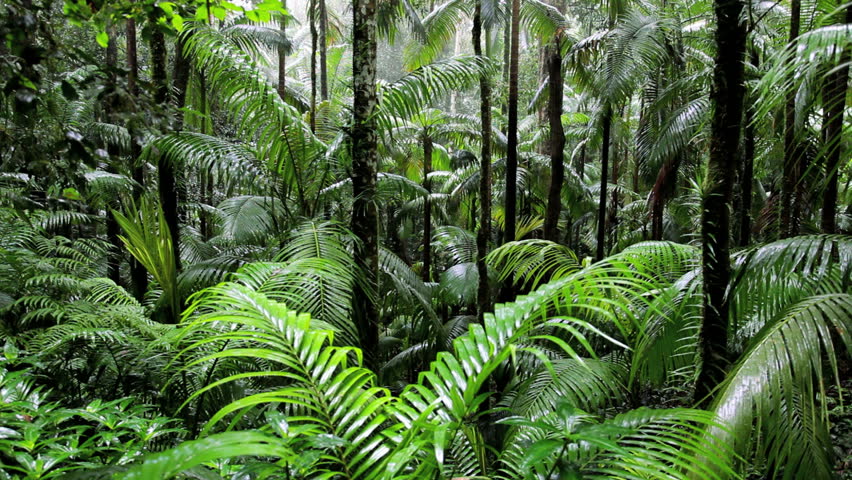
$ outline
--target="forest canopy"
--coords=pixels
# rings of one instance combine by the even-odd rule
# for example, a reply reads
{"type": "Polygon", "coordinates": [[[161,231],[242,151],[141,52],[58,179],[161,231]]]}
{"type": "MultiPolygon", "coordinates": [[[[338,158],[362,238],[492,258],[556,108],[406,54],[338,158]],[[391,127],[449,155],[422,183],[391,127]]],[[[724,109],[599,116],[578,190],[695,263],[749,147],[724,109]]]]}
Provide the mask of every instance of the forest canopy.
{"type": "Polygon", "coordinates": [[[0,14],[0,479],[466,480],[647,479],[852,479],[852,92],[852,4],[844,0],[429,0],[3,0],[0,14]]]}

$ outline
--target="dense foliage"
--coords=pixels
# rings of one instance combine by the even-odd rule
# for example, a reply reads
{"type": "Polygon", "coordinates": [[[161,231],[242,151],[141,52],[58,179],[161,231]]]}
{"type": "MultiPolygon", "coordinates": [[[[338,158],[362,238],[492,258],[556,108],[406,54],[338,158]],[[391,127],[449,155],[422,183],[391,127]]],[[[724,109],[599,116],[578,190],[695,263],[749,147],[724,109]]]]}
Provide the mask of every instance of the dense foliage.
{"type": "Polygon", "coordinates": [[[302,1],[5,0],[0,12],[0,479],[167,479],[643,479],[852,478],[852,235],[852,174],[849,71],[852,48],[852,4],[830,0],[645,2],[537,0],[404,0],[302,1]]]}

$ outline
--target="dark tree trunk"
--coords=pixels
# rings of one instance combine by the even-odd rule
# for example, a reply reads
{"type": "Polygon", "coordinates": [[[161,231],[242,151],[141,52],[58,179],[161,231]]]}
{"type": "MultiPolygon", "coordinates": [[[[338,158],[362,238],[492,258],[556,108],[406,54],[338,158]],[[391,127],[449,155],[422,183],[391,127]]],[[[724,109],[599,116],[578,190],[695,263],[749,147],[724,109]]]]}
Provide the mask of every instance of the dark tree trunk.
{"type": "Polygon", "coordinates": [[[324,102],[329,99],[328,92],[327,67],[327,31],[328,21],[326,0],[317,0],[319,3],[320,27],[319,38],[320,68],[320,92],[321,98],[324,102]]]}
{"type": "MultiPolygon", "coordinates": [[[[799,199],[796,194],[801,178],[802,151],[798,144],[795,125],[796,92],[792,89],[787,95],[785,107],[784,152],[783,178],[782,183],[780,221],[780,236],[783,238],[797,235],[799,228],[799,219],[797,213],[799,199]]],[[[794,61],[795,43],[799,35],[801,2],[797,0],[791,0],[789,41],[788,46],[788,63],[794,61]]]]}
{"type": "Polygon", "coordinates": [[[517,200],[518,138],[518,95],[519,55],[519,8],[520,0],[512,0],[511,40],[508,97],[508,116],[506,172],[506,184],[504,214],[505,225],[504,234],[504,243],[514,241],[516,234],[517,200]]]}
{"type": "MultiPolygon", "coordinates": [[[[139,94],[138,81],[138,64],[137,43],[136,24],[134,19],[128,18],[126,25],[127,60],[128,74],[128,90],[131,95],[138,98],[139,94]]],[[[145,189],[144,166],[139,160],[141,153],[141,147],[137,140],[137,131],[131,123],[128,127],[131,138],[131,150],[132,174],[133,180],[140,186],[134,192],[134,199],[137,203],[145,189]]],[[[142,301],[147,290],[148,284],[147,272],[143,265],[134,258],[130,258],[131,281],[133,294],[137,300],[142,301]]]]}
{"type": "MultiPolygon", "coordinates": [[[[753,110],[751,106],[744,108],[744,131],[743,160],[741,184],[741,196],[738,246],[747,246],[750,242],[752,223],[751,213],[753,198],[753,184],[754,180],[753,176],[756,140],[754,125],[753,110]]],[[[759,58],[756,51],[752,51],[751,58],[752,64],[756,67],[758,66],[759,58]]]]}
{"type": "MultiPolygon", "coordinates": [[[[277,68],[278,74],[277,91],[282,101],[285,101],[286,95],[286,57],[287,53],[283,46],[279,46],[277,51],[278,59],[278,63],[277,68]]],[[[281,36],[286,36],[286,22],[285,17],[282,16],[279,20],[279,26],[281,36]]]]}
{"type": "Polygon", "coordinates": [[[357,282],[353,292],[353,305],[362,348],[367,358],[368,365],[375,365],[379,334],[379,314],[376,302],[378,282],[378,217],[375,199],[377,176],[377,126],[374,113],[377,105],[376,78],[376,58],[377,50],[376,27],[376,0],[353,0],[353,124],[351,133],[352,155],[352,179],[354,196],[352,222],[352,231],[359,240],[355,250],[355,260],[365,277],[365,283],[357,282]]]}
{"type": "Polygon", "coordinates": [[[183,123],[184,117],[182,109],[185,105],[186,101],[186,94],[189,80],[190,70],[189,61],[183,53],[185,41],[183,37],[179,36],[175,43],[175,51],[173,69],[173,89],[174,97],[173,101],[177,109],[176,111],[174,128],[179,131],[183,129],[183,123]]]}
{"type": "MultiPolygon", "coordinates": [[[[503,51],[502,80],[505,85],[509,85],[510,58],[511,42],[511,19],[509,16],[505,21],[503,32],[503,51]]],[[[508,96],[502,97],[501,106],[501,113],[506,116],[508,112],[508,96]]],[[[501,130],[505,135],[507,132],[507,125],[503,123],[501,130]]]]}
{"type": "Polygon", "coordinates": [[[717,26],[715,34],[716,56],[711,97],[714,111],[711,123],[710,154],[708,165],[707,187],[702,209],[702,261],[704,284],[703,310],[704,316],[703,326],[700,336],[700,346],[703,358],[703,365],[697,381],[696,400],[703,401],[720,382],[729,363],[728,340],[728,316],[729,308],[726,292],[730,279],[729,247],[730,243],[729,210],[733,187],[734,173],[737,169],[739,140],[742,120],[744,88],[743,84],[746,29],[740,18],[744,5],[743,0],[716,0],[714,4],[717,26]]]}
{"type": "Polygon", "coordinates": [[[167,55],[164,34],[157,28],[152,28],[150,38],[150,48],[152,75],[152,81],[154,88],[154,100],[157,105],[165,105],[168,99],[168,82],[166,68],[167,55]]]}
{"type": "MultiPolygon", "coordinates": [[[[175,174],[176,170],[175,166],[171,161],[160,156],[157,170],[160,205],[164,215],[169,231],[175,263],[175,269],[177,273],[181,269],[179,253],[180,249],[179,234],[178,206],[175,174]]],[[[150,38],[150,44],[152,68],[152,82],[155,89],[154,100],[157,105],[167,105],[169,96],[169,86],[166,72],[167,58],[165,41],[163,33],[154,28],[150,38]]],[[[177,323],[180,312],[173,306],[168,308],[167,323],[177,323]]],[[[180,305],[182,300],[178,299],[176,305],[180,305]]]]}
{"type": "Polygon", "coordinates": [[[318,44],[318,35],[316,25],[316,0],[311,0],[309,8],[308,20],[310,27],[311,44],[310,65],[311,89],[310,119],[309,120],[311,132],[316,132],[316,110],[317,88],[317,73],[316,69],[317,63],[316,59],[318,44]]]}
{"type": "Polygon", "coordinates": [[[609,157],[611,134],[612,112],[611,105],[607,102],[604,106],[602,122],[601,170],[598,214],[597,239],[596,260],[601,260],[605,257],[606,226],[607,182],[608,184],[607,174],[609,170],[609,157]]]}
{"type": "MultiPolygon", "coordinates": [[[[173,162],[161,157],[158,167],[158,188],[160,203],[170,233],[176,271],[180,271],[181,267],[180,259],[179,222],[177,186],[176,173],[177,169],[173,162]]],[[[166,72],[167,61],[165,40],[162,33],[154,29],[151,38],[152,82],[155,88],[155,103],[159,105],[167,104],[169,96],[169,87],[166,72]]],[[[179,312],[173,312],[176,316],[179,312]]]]}
{"type": "MultiPolygon", "coordinates": [[[[190,74],[190,66],[189,61],[183,53],[185,41],[183,37],[179,36],[175,43],[175,53],[173,69],[173,89],[174,97],[173,101],[176,109],[174,131],[182,131],[184,126],[184,118],[183,109],[186,103],[186,97],[190,74]]],[[[188,223],[188,219],[186,207],[187,203],[187,193],[184,178],[185,173],[181,165],[173,165],[174,171],[176,201],[178,218],[178,225],[188,223]]],[[[175,257],[178,258],[177,254],[179,250],[175,250],[175,257]]]]}
{"type": "Polygon", "coordinates": [[[619,155],[618,142],[612,149],[613,154],[611,160],[612,165],[611,170],[611,182],[613,185],[613,190],[611,193],[611,197],[607,212],[608,216],[607,224],[607,228],[609,232],[608,239],[608,244],[610,251],[617,243],[618,229],[618,218],[617,216],[619,204],[618,187],[617,189],[620,174],[619,167],[619,155]]]}
{"type": "MultiPolygon", "coordinates": [[[[202,132],[209,135],[214,135],[212,121],[209,120],[210,114],[210,106],[208,102],[206,78],[202,72],[198,72],[199,91],[200,103],[202,112],[205,116],[202,132]]],[[[201,189],[200,196],[200,202],[205,205],[213,205],[214,178],[215,178],[213,171],[203,171],[199,167],[199,180],[201,189]]],[[[212,225],[210,221],[210,214],[202,209],[199,213],[199,228],[201,236],[204,241],[208,241],[213,236],[212,231],[212,225]]]]}
{"type": "MultiPolygon", "coordinates": [[[[479,276],[478,295],[478,307],[477,311],[478,321],[482,322],[485,313],[491,311],[491,301],[487,270],[485,259],[488,248],[488,243],[491,233],[491,107],[490,103],[491,95],[491,88],[487,74],[480,74],[480,93],[481,138],[482,142],[480,164],[480,182],[479,195],[480,211],[479,228],[477,236],[477,268],[479,276]]],[[[473,47],[475,55],[482,57],[482,41],[481,0],[476,0],[473,20],[472,37],[473,47]]]]}
{"type": "MultiPolygon", "coordinates": [[[[121,254],[123,247],[120,237],[120,228],[111,210],[119,207],[118,203],[114,200],[107,202],[105,215],[107,240],[111,248],[107,254],[107,277],[117,284],[121,285],[120,270],[121,254]]],[[[108,30],[109,39],[105,59],[109,81],[112,89],[117,88],[117,77],[115,73],[118,66],[118,57],[116,41],[116,30],[111,26],[108,30]]],[[[107,122],[117,124],[116,114],[117,110],[116,97],[114,93],[107,96],[104,106],[104,111],[107,122]]],[[[118,161],[119,152],[116,144],[109,143],[106,148],[109,155],[107,170],[113,173],[117,172],[114,163],[118,161]]]]}
{"type": "MultiPolygon", "coordinates": [[[[823,233],[836,233],[836,221],[838,186],[838,179],[842,146],[842,134],[847,91],[847,84],[849,72],[849,63],[852,56],[847,46],[841,53],[836,71],[829,74],[824,81],[823,91],[824,103],[824,141],[827,152],[825,156],[826,185],[824,190],[821,220],[821,228],[823,233]]],[[[846,8],[845,23],[852,23],[852,5],[846,8]]],[[[839,17],[838,23],[843,23],[839,17]]]]}
{"type": "Polygon", "coordinates": [[[431,237],[432,233],[431,216],[431,180],[428,178],[432,168],[432,154],[433,146],[432,139],[424,133],[423,144],[424,163],[423,164],[423,185],[427,192],[424,203],[424,213],[423,252],[423,266],[422,277],[424,282],[431,282],[431,237]]]}
{"type": "Polygon", "coordinates": [[[548,202],[545,215],[544,232],[545,239],[557,242],[559,234],[558,223],[561,210],[561,193],[564,176],[564,153],[565,137],[561,119],[563,98],[562,63],[559,37],[557,34],[548,50],[548,80],[549,92],[548,113],[550,132],[551,178],[548,195],[548,202]]]}

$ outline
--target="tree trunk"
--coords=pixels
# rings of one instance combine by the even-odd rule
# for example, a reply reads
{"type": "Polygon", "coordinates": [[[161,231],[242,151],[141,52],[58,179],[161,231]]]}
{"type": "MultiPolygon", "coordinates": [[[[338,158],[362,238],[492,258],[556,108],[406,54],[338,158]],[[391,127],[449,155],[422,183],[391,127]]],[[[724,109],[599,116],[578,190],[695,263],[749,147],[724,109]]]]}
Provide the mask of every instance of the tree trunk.
{"type": "MultiPolygon", "coordinates": [[[[158,168],[158,189],[161,207],[170,232],[176,272],[181,270],[180,253],[179,208],[177,190],[176,167],[172,161],[160,157],[158,168]]],[[[155,104],[164,105],[168,102],[169,94],[169,87],[166,72],[167,61],[165,40],[162,33],[154,29],[151,38],[152,82],[155,88],[155,104]]],[[[176,59],[176,66],[182,62],[176,59]]],[[[172,312],[176,315],[180,312],[172,312]]],[[[180,56],[179,51],[176,57],[180,56]]]]}
{"type": "Polygon", "coordinates": [[[424,214],[423,253],[423,266],[422,277],[424,282],[431,282],[431,226],[431,180],[428,178],[432,168],[432,151],[433,147],[432,140],[424,131],[423,144],[423,153],[424,157],[423,164],[423,185],[427,192],[424,204],[424,214]]]}
{"type": "MultiPolygon", "coordinates": [[[[286,59],[287,53],[283,46],[279,46],[277,50],[278,62],[277,70],[278,74],[277,92],[282,101],[286,101],[286,59]]],[[[282,37],[286,37],[286,17],[282,15],[279,21],[279,29],[282,37]]]]}
{"type": "MultiPolygon", "coordinates": [[[[785,107],[784,156],[780,219],[780,236],[784,238],[798,234],[800,220],[796,214],[798,200],[796,193],[798,186],[802,179],[801,174],[802,153],[796,138],[795,112],[796,104],[796,90],[791,90],[787,95],[785,107]]],[[[790,25],[787,63],[794,62],[795,44],[799,34],[801,4],[800,0],[791,0],[790,17],[790,25]]]]}
{"type": "Polygon", "coordinates": [[[377,177],[377,123],[374,115],[377,105],[376,78],[377,45],[376,32],[376,0],[353,0],[353,123],[351,135],[352,153],[352,178],[354,199],[353,204],[352,231],[359,240],[355,250],[355,260],[365,277],[365,282],[356,282],[353,292],[353,305],[362,348],[366,356],[368,365],[374,365],[379,335],[379,313],[376,305],[378,281],[378,215],[375,200],[377,177]]]}
{"type": "Polygon", "coordinates": [[[613,155],[611,161],[612,165],[611,170],[611,183],[614,185],[607,211],[608,218],[606,223],[609,233],[608,240],[609,251],[617,244],[617,236],[618,218],[617,216],[619,203],[618,188],[617,189],[620,174],[619,167],[619,154],[618,141],[612,148],[613,155]]]}
{"type": "Polygon", "coordinates": [[[745,6],[743,0],[715,0],[714,7],[717,23],[715,35],[716,57],[711,95],[714,111],[711,123],[710,154],[708,165],[707,187],[702,209],[702,263],[704,283],[703,309],[704,319],[700,337],[703,365],[697,380],[696,399],[704,402],[723,377],[729,361],[728,342],[728,314],[729,308],[726,290],[730,280],[729,246],[730,242],[729,211],[733,187],[734,173],[737,169],[740,132],[742,121],[744,88],[743,84],[746,28],[739,18],[745,6]]]}
{"type": "MultiPolygon", "coordinates": [[[[477,268],[479,276],[478,295],[478,307],[477,311],[478,321],[482,322],[485,313],[491,311],[491,301],[486,262],[485,262],[491,230],[491,107],[490,103],[491,95],[491,89],[487,74],[483,73],[479,77],[480,89],[480,101],[481,133],[480,184],[479,193],[480,211],[479,228],[477,236],[477,268]]],[[[482,41],[481,0],[476,0],[473,20],[472,37],[473,47],[475,55],[482,57],[482,41]]]]}
{"type": "MultiPolygon", "coordinates": [[[[509,16],[505,21],[503,32],[503,50],[502,54],[503,58],[502,73],[502,81],[504,85],[508,86],[509,82],[510,60],[510,52],[512,43],[511,34],[511,24],[512,20],[509,16]]],[[[508,112],[508,96],[502,98],[501,105],[501,113],[506,116],[508,112]]],[[[507,125],[503,123],[501,130],[505,135],[507,132],[507,125]]]]}
{"type": "Polygon", "coordinates": [[[316,59],[318,44],[318,35],[316,25],[316,17],[315,12],[317,0],[310,0],[308,18],[310,29],[311,43],[310,66],[311,88],[311,93],[310,118],[309,120],[311,132],[316,133],[316,108],[317,86],[317,73],[316,69],[317,63],[316,59]]]}
{"type": "MultiPolygon", "coordinates": [[[[181,268],[179,252],[180,252],[177,192],[175,175],[176,169],[172,161],[161,156],[157,170],[158,180],[158,190],[160,203],[170,235],[175,263],[175,271],[179,272],[181,268]]],[[[167,58],[165,41],[163,33],[154,27],[150,39],[150,45],[152,69],[152,82],[155,89],[154,100],[157,105],[167,105],[169,96],[169,86],[166,72],[167,58]]],[[[171,307],[169,309],[167,323],[176,323],[180,312],[171,307]]]]}
{"type": "MultiPolygon", "coordinates": [[[[120,207],[115,199],[107,202],[105,219],[107,238],[110,248],[107,253],[107,277],[115,283],[121,286],[120,271],[121,253],[124,249],[120,237],[120,228],[111,210],[120,207]]],[[[105,59],[110,85],[113,88],[117,87],[117,78],[115,74],[118,64],[116,38],[116,31],[111,25],[108,29],[109,39],[105,59]]],[[[117,109],[115,94],[110,94],[105,98],[104,110],[107,123],[118,124],[116,117],[117,109]]],[[[119,152],[116,144],[109,143],[106,148],[109,155],[107,170],[112,173],[118,173],[113,163],[118,161],[119,152]]]]}
{"type": "Polygon", "coordinates": [[[601,162],[600,185],[598,213],[597,238],[596,260],[602,260],[605,255],[606,229],[607,179],[610,145],[612,114],[611,106],[607,101],[603,107],[602,130],[601,162]]]}
{"type": "Polygon", "coordinates": [[[516,231],[517,200],[518,138],[518,95],[519,55],[519,8],[520,0],[512,0],[511,38],[509,74],[507,147],[506,168],[506,185],[504,211],[505,228],[504,233],[504,243],[515,241],[516,231]]]}
{"type": "MultiPolygon", "coordinates": [[[[138,63],[136,24],[134,18],[128,18],[126,25],[126,46],[128,74],[128,92],[137,99],[139,95],[138,80],[138,63]]],[[[140,186],[134,190],[134,201],[138,202],[145,189],[144,166],[138,161],[141,154],[141,147],[137,140],[137,130],[129,123],[128,128],[131,139],[131,146],[132,178],[140,186]]],[[[132,289],[134,297],[141,302],[147,290],[148,284],[147,272],[143,265],[134,258],[130,258],[130,264],[132,289]]]]}
{"type": "MultiPolygon", "coordinates": [[[[823,87],[824,117],[824,141],[827,151],[825,158],[826,185],[824,190],[821,220],[821,228],[824,233],[836,233],[836,220],[839,170],[842,150],[842,135],[847,89],[847,81],[849,73],[849,63],[852,58],[851,50],[847,47],[841,52],[836,71],[831,73],[825,78],[823,87]]],[[[852,5],[846,8],[845,23],[852,23],[852,5]]],[[[842,19],[838,18],[838,23],[843,23],[842,19]]]]}
{"type": "MultiPolygon", "coordinates": [[[[737,244],[742,247],[746,246],[750,243],[751,227],[751,213],[753,198],[753,186],[754,180],[753,175],[756,140],[754,125],[753,109],[749,106],[744,109],[744,142],[743,162],[741,184],[741,196],[739,230],[738,240],[737,244]]],[[[752,51],[751,56],[751,63],[756,67],[758,66],[759,58],[756,51],[752,51]]]]}
{"type": "Polygon", "coordinates": [[[320,19],[319,45],[320,59],[320,94],[323,101],[329,100],[328,91],[327,68],[327,27],[328,21],[326,0],[316,0],[319,1],[320,13],[319,11],[320,19]]]}
{"type": "Polygon", "coordinates": [[[551,178],[548,195],[548,202],[545,215],[544,232],[545,239],[557,242],[559,234],[558,223],[561,210],[561,193],[564,176],[564,153],[565,137],[561,119],[563,98],[562,63],[559,34],[557,34],[548,50],[548,83],[549,91],[548,114],[550,135],[551,178]]]}
{"type": "MultiPolygon", "coordinates": [[[[182,131],[184,126],[184,118],[183,109],[186,104],[186,97],[190,74],[190,62],[183,53],[185,41],[183,36],[178,36],[175,45],[175,51],[172,80],[172,91],[175,95],[173,100],[176,111],[174,126],[175,131],[182,131]]],[[[175,202],[177,207],[178,225],[188,223],[188,216],[186,208],[187,202],[187,192],[184,177],[186,173],[180,165],[173,165],[173,173],[175,184],[175,202]]],[[[178,249],[174,255],[177,259],[178,249]]]]}

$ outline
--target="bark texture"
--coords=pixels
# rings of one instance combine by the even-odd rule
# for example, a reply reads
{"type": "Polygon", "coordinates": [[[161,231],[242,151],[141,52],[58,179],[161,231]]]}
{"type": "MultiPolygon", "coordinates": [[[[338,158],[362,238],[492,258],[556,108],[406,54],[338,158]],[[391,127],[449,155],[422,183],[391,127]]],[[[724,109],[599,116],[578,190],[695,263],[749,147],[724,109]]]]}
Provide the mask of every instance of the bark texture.
{"type": "MultiPolygon", "coordinates": [[[[312,0],[309,4],[308,18],[311,38],[310,71],[311,84],[310,115],[309,123],[311,131],[315,133],[316,129],[317,77],[317,61],[316,61],[318,45],[318,35],[316,23],[316,0],[312,0]]],[[[356,18],[359,14],[355,13],[356,18]]],[[[353,48],[354,46],[354,38],[353,40],[353,48]]]]}
{"type": "Polygon", "coordinates": [[[596,260],[601,260],[605,257],[606,237],[607,197],[606,198],[608,178],[607,180],[607,173],[609,170],[609,157],[611,138],[612,114],[611,104],[605,103],[602,121],[601,170],[597,230],[597,239],[596,260]]]}
{"type": "MultiPolygon", "coordinates": [[[[795,121],[796,90],[788,91],[785,107],[784,156],[780,219],[780,236],[783,238],[797,235],[799,230],[798,199],[797,191],[802,178],[802,150],[798,145],[795,121]]],[[[801,5],[800,0],[791,0],[790,15],[790,24],[787,62],[793,62],[795,49],[794,45],[799,34],[801,5]]]]}
{"type": "MultiPolygon", "coordinates": [[[[128,73],[128,90],[131,95],[138,99],[139,95],[138,80],[138,60],[136,24],[134,18],[129,18],[126,24],[126,49],[128,73]]],[[[144,189],[145,182],[144,167],[139,160],[141,153],[141,147],[136,139],[137,130],[130,124],[128,128],[131,138],[131,149],[132,175],[133,179],[139,186],[134,192],[134,200],[138,202],[144,189]]],[[[134,258],[130,258],[130,264],[132,289],[134,297],[141,302],[147,290],[148,283],[147,270],[134,258]]]]}
{"type": "MultiPolygon", "coordinates": [[[[756,141],[756,135],[753,123],[754,120],[752,106],[746,106],[744,112],[744,118],[743,123],[744,127],[743,158],[741,181],[741,197],[739,221],[739,230],[737,242],[738,246],[746,246],[750,243],[751,236],[752,222],[751,213],[753,198],[753,185],[754,181],[753,176],[756,141]]],[[[756,67],[758,66],[759,58],[756,51],[752,51],[751,56],[751,63],[756,67]]]]}
{"type": "Polygon", "coordinates": [[[564,156],[565,136],[561,118],[563,101],[562,61],[559,36],[557,35],[548,49],[548,87],[549,91],[548,114],[550,133],[551,178],[549,187],[544,226],[544,235],[545,239],[556,242],[559,236],[558,223],[561,211],[561,193],[564,176],[564,156]]]}
{"type": "MultiPolygon", "coordinates": [[[[287,52],[281,45],[277,50],[277,57],[278,62],[277,67],[278,76],[277,87],[277,92],[280,98],[285,102],[286,94],[286,60],[287,52]]],[[[286,37],[286,21],[284,17],[279,19],[279,30],[282,37],[286,37]]]]}
{"type": "MultiPolygon", "coordinates": [[[[120,268],[123,246],[119,238],[120,228],[111,210],[120,207],[114,199],[107,203],[105,216],[107,240],[111,247],[107,254],[107,277],[117,284],[121,286],[120,268]]],[[[111,89],[117,88],[117,77],[115,73],[118,66],[118,58],[116,40],[117,35],[114,27],[109,27],[108,31],[109,39],[105,59],[111,89]]],[[[117,107],[116,95],[114,93],[105,97],[104,110],[106,122],[116,124],[118,121],[116,117],[117,107]]],[[[117,173],[114,162],[118,162],[119,152],[116,144],[108,144],[107,149],[109,156],[107,171],[117,173]]]]}
{"type": "Polygon", "coordinates": [[[423,146],[423,153],[424,157],[423,164],[423,185],[427,192],[424,203],[424,213],[423,252],[423,265],[422,278],[425,283],[431,281],[431,237],[432,233],[431,216],[431,181],[429,178],[432,168],[432,157],[433,143],[431,138],[424,131],[423,146]]]}
{"type": "Polygon", "coordinates": [[[328,20],[326,0],[317,0],[319,3],[320,28],[319,35],[319,51],[320,57],[319,61],[320,71],[320,95],[322,100],[325,101],[329,99],[328,89],[327,66],[327,34],[328,20]]]}
{"type": "Polygon", "coordinates": [[[376,54],[377,50],[376,27],[376,0],[353,0],[353,121],[351,133],[352,159],[352,178],[354,198],[351,226],[353,232],[359,241],[355,250],[355,259],[365,278],[364,286],[357,282],[353,292],[353,305],[362,348],[369,364],[373,363],[378,345],[379,317],[376,302],[378,275],[378,217],[375,200],[377,177],[377,126],[374,114],[377,106],[376,77],[376,54]]]}
{"type": "Polygon", "coordinates": [[[504,232],[504,243],[514,241],[516,234],[517,200],[518,138],[518,86],[519,64],[519,10],[520,0],[512,0],[511,37],[508,96],[508,112],[506,174],[506,184],[504,214],[505,225],[504,232]]]}
{"type": "Polygon", "coordinates": [[[711,94],[711,102],[714,108],[711,124],[710,152],[706,193],[702,209],[702,266],[704,281],[703,310],[703,326],[700,336],[700,345],[704,363],[697,380],[696,399],[703,402],[721,380],[729,363],[728,338],[728,320],[729,306],[726,294],[731,272],[729,256],[730,238],[730,207],[735,173],[737,169],[739,143],[743,110],[744,87],[743,83],[746,29],[740,18],[744,5],[743,0],[715,0],[714,7],[717,24],[715,39],[717,49],[711,94]]]}
{"type": "MultiPolygon", "coordinates": [[[[484,313],[491,311],[491,298],[488,280],[487,267],[485,260],[487,254],[488,244],[491,232],[491,88],[487,74],[480,74],[480,91],[481,142],[479,202],[480,208],[479,229],[477,235],[477,268],[479,276],[477,316],[480,324],[483,320],[484,313]]],[[[478,56],[482,56],[482,40],[481,1],[476,0],[473,22],[472,37],[474,53],[478,56]]]]}

